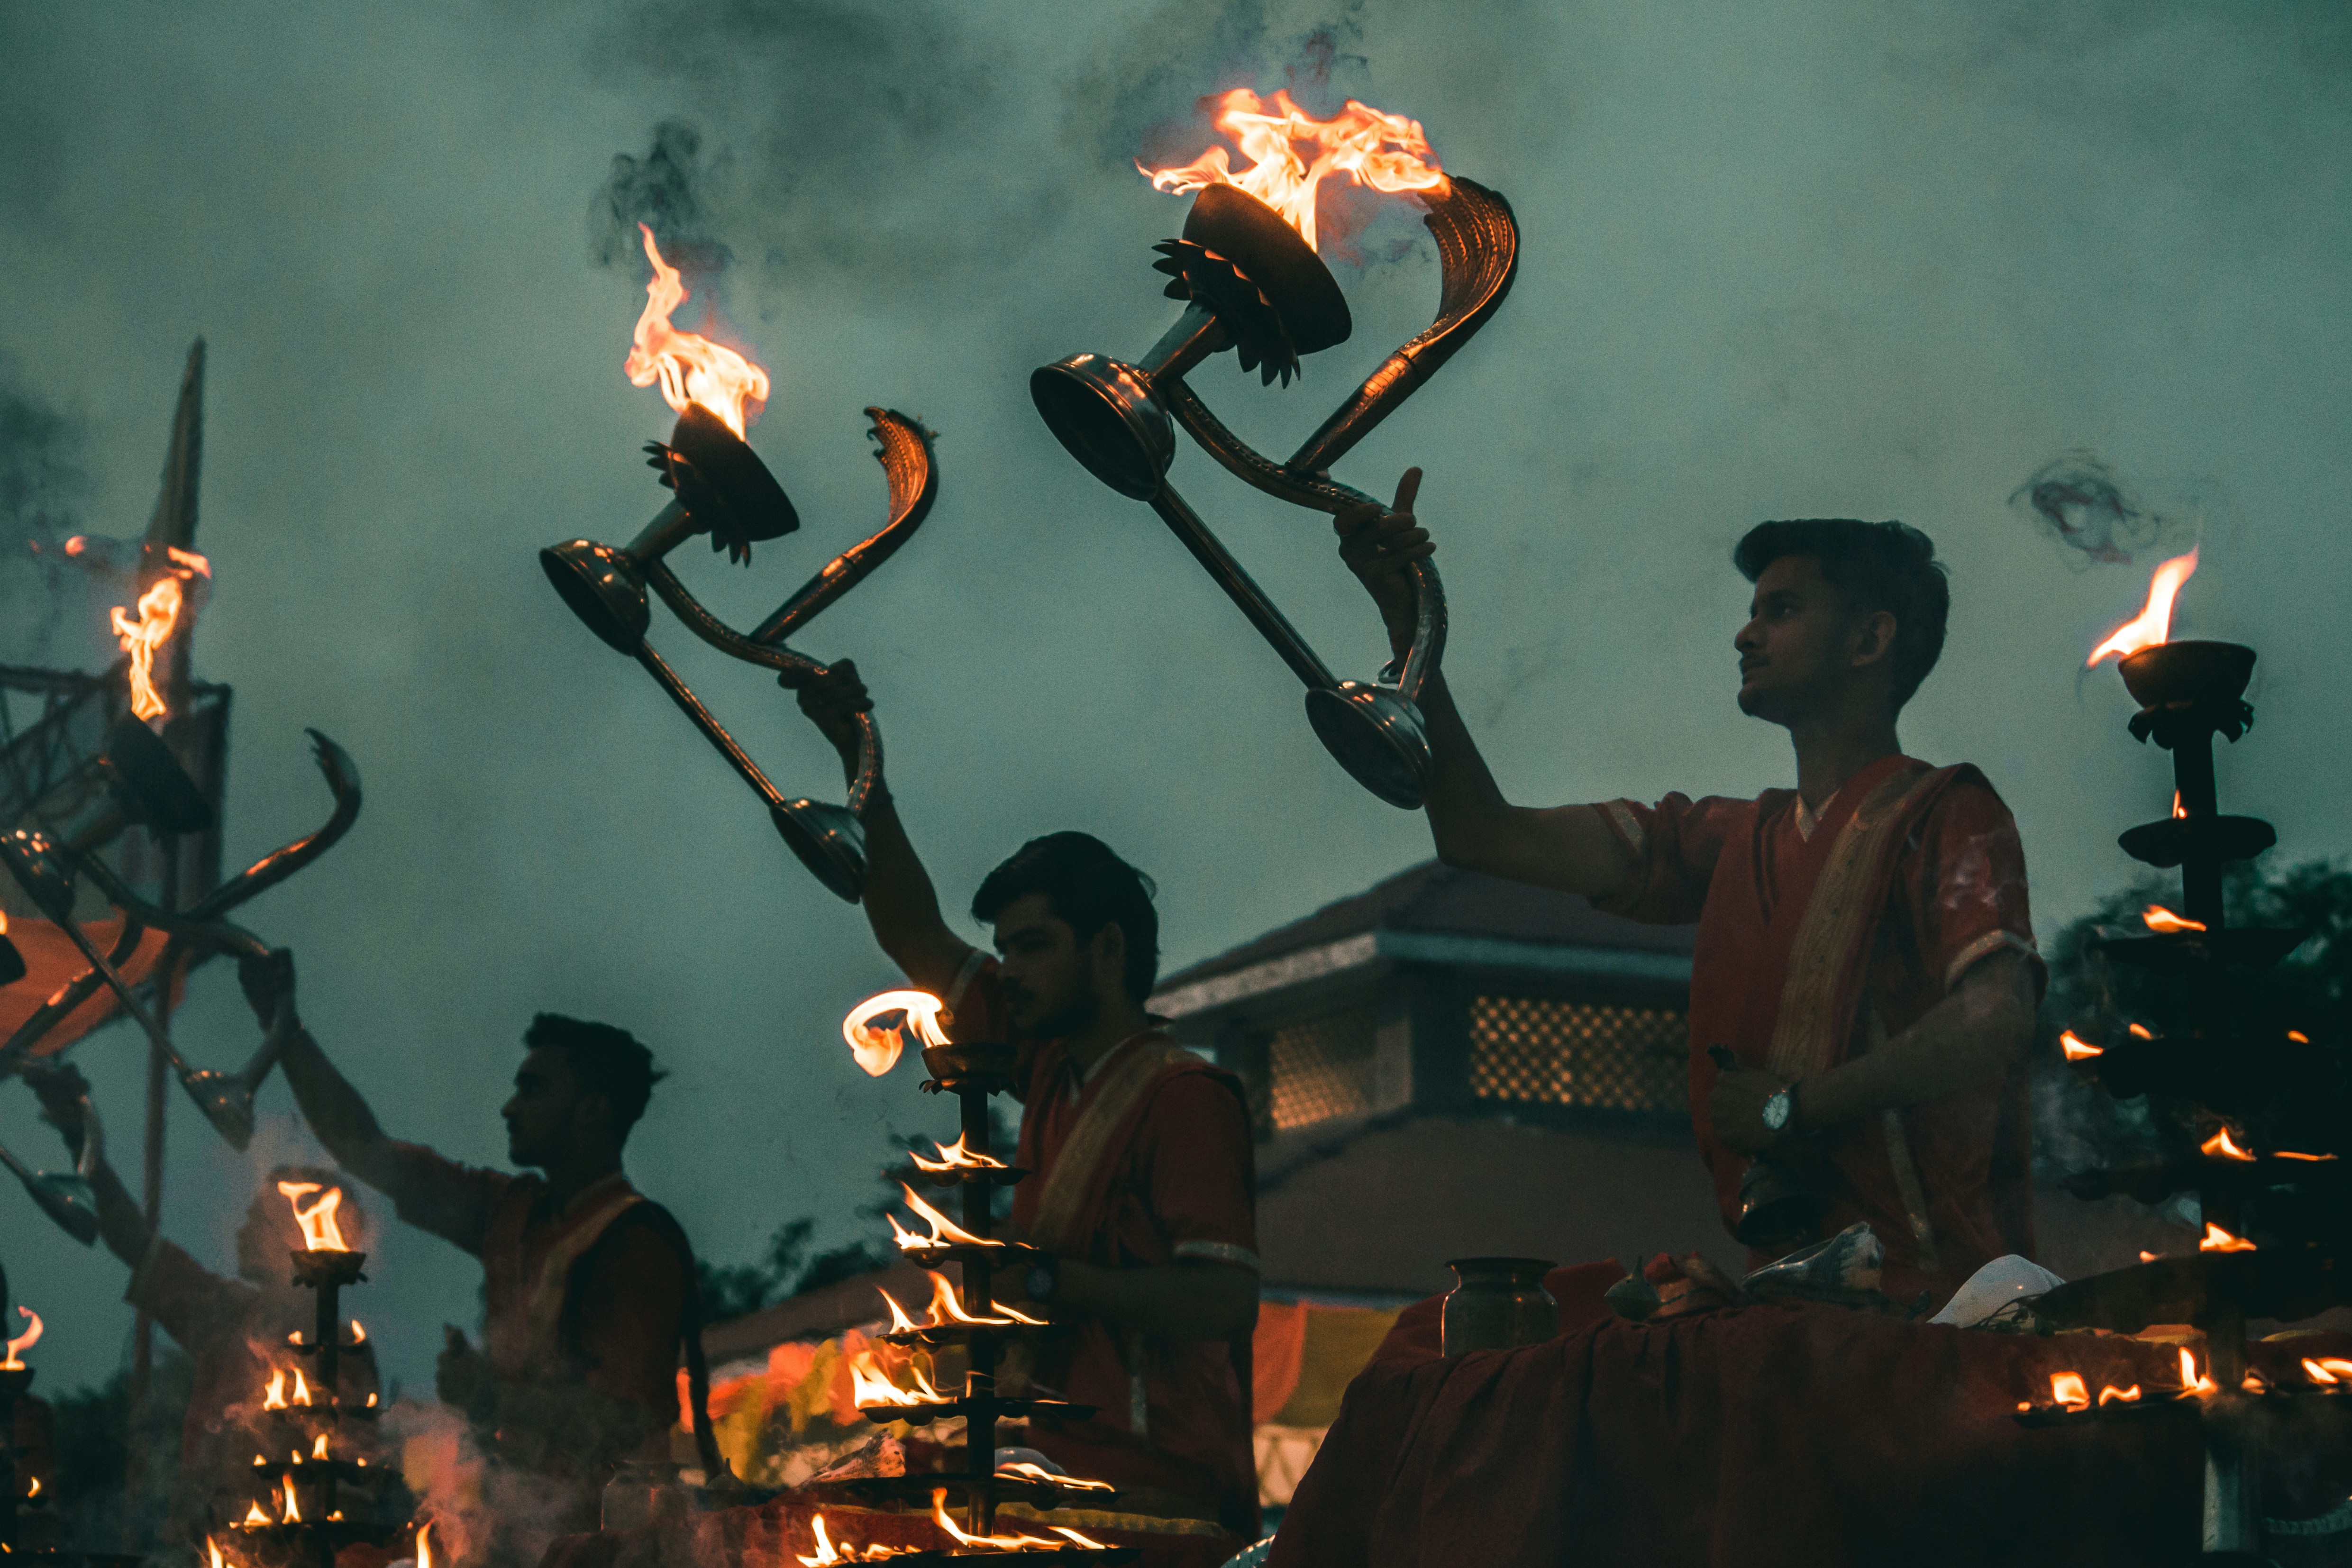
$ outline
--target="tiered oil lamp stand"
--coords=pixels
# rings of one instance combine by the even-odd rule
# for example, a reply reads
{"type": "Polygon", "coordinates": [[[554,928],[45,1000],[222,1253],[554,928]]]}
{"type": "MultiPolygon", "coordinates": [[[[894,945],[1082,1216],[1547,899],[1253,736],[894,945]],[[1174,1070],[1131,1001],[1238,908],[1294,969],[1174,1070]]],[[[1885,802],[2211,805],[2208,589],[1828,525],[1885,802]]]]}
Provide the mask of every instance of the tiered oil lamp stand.
{"type": "Polygon", "coordinates": [[[2216,734],[2236,742],[2253,717],[2243,697],[2257,657],[2252,648],[2216,641],[2159,643],[2122,659],[2119,671],[2140,707],[2131,732],[2172,752],[2178,794],[2172,815],[2126,831],[2119,842],[2138,861],[2183,875],[2185,919],[2151,911],[2151,931],[2103,939],[2109,958],[2177,978],[2181,1000],[2159,1037],[2138,1031],[2095,1045],[2071,1041],[2068,1055],[2113,1098],[2156,1097],[2168,1142],[2157,1163],[2078,1173],[2067,1185],[2086,1199],[2120,1192],[2149,1204],[2193,1191],[2206,1228],[2198,1255],[2163,1258],[2065,1285],[2034,1302],[2035,1315],[2050,1328],[2095,1327],[2130,1333],[2158,1323],[2190,1323],[2205,1333],[2204,1369],[2198,1374],[2185,1353],[2182,1388],[2168,1397],[2024,1410],[2018,1419],[2032,1425],[2173,1417],[2190,1411],[2201,1426],[2206,1457],[2203,1562],[2262,1563],[2259,1456],[2264,1432],[2284,1411],[2279,1399],[2345,1396],[2346,1383],[2274,1383],[2247,1367],[2248,1319],[2302,1320],[2346,1300],[2343,1263],[2352,1142],[2352,1089],[2336,1050],[2252,1023],[2240,1010],[2252,975],[2279,963],[2310,933],[2305,930],[2228,926],[2221,892],[2224,867],[2252,858],[2276,841],[2269,823],[2219,813],[2212,752],[2216,734]]]}
{"type": "MultiPolygon", "coordinates": [[[[1008,1501],[1047,1510],[1078,1502],[1098,1507],[1116,1497],[1103,1482],[1054,1475],[1039,1467],[999,1468],[995,1461],[998,1421],[1042,1416],[1076,1420],[1092,1415],[1095,1407],[1025,1393],[1008,1396],[998,1391],[998,1373],[1007,1342],[1039,1332],[1044,1325],[1003,1317],[992,1300],[992,1281],[1000,1270],[1026,1271],[1044,1256],[1037,1247],[992,1238],[992,1200],[997,1189],[1016,1184],[1030,1173],[999,1161],[990,1147],[989,1097],[1012,1089],[1015,1047],[999,1044],[950,1044],[925,1047],[926,1091],[953,1094],[961,1104],[961,1136],[945,1169],[925,1161],[919,1170],[935,1185],[962,1187],[962,1236],[923,1245],[900,1244],[908,1258],[929,1268],[957,1265],[962,1280],[957,1297],[961,1321],[900,1329],[883,1337],[910,1350],[962,1346],[968,1365],[961,1395],[927,1404],[862,1406],[871,1422],[920,1425],[961,1416],[967,1432],[964,1470],[859,1479],[805,1489],[819,1498],[862,1504],[935,1502],[941,1490],[961,1495],[966,1533],[997,1540],[996,1510],[1008,1501]]],[[[1023,1533],[1020,1545],[970,1545],[959,1550],[891,1556],[890,1563],[910,1568],[950,1560],[1066,1560],[1075,1553],[1090,1563],[1122,1563],[1139,1555],[1138,1550],[1023,1533]]]]}
{"type": "Polygon", "coordinates": [[[373,1405],[346,1411],[341,1399],[342,1352],[357,1347],[341,1342],[341,1289],[364,1279],[365,1253],[323,1248],[291,1252],[293,1283],[316,1293],[315,1329],[307,1341],[295,1341],[289,1347],[310,1363],[310,1375],[302,1380],[310,1396],[308,1404],[290,1398],[281,1409],[271,1405],[285,1429],[285,1459],[257,1455],[254,1478],[270,1483],[266,1497],[257,1497],[236,1535],[256,1547],[260,1563],[291,1568],[307,1559],[320,1568],[332,1568],[340,1547],[354,1543],[380,1544],[390,1532],[369,1520],[345,1520],[337,1496],[341,1483],[370,1480],[369,1469],[354,1458],[331,1455],[344,1419],[373,1420],[379,1413],[373,1405]]]}

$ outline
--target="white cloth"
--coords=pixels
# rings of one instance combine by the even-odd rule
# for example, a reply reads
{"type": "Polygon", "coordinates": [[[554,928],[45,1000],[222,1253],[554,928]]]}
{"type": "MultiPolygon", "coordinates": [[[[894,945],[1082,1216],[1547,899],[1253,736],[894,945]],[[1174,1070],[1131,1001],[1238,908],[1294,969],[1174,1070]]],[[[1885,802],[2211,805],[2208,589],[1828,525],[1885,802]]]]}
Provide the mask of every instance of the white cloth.
{"type": "Polygon", "coordinates": [[[2019,1255],[2011,1254],[1990,1260],[1975,1272],[1930,1322],[1951,1326],[1974,1327],[2012,1301],[2039,1296],[2066,1282],[2061,1278],[2019,1255]]]}

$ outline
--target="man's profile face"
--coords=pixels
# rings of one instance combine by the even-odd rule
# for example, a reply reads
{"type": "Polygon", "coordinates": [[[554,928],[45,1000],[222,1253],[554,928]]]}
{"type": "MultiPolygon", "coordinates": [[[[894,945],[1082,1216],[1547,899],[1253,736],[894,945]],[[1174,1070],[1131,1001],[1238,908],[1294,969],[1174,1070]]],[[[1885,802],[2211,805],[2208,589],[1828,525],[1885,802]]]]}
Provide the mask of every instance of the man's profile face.
{"type": "Polygon", "coordinates": [[[1055,914],[1049,896],[1034,893],[1016,900],[1001,910],[992,925],[1002,983],[1011,1031],[1021,1039],[1049,1039],[1078,1032],[1094,1019],[1097,1005],[1093,975],[1091,944],[1079,944],[1070,925],[1055,914]]]}
{"type": "Polygon", "coordinates": [[[544,1046],[531,1048],[515,1076],[515,1092],[500,1110],[508,1129],[509,1162],[523,1167],[542,1167],[560,1155],[572,1140],[583,1092],[562,1052],[554,1047],[544,1046]]]}
{"type": "Polygon", "coordinates": [[[1818,558],[1809,555],[1780,556],[1766,566],[1754,584],[1749,619],[1735,637],[1741,678],[1737,701],[1744,713],[1777,723],[1793,725],[1823,703],[1849,675],[1854,621],[1837,589],[1822,576],[1818,558]]]}

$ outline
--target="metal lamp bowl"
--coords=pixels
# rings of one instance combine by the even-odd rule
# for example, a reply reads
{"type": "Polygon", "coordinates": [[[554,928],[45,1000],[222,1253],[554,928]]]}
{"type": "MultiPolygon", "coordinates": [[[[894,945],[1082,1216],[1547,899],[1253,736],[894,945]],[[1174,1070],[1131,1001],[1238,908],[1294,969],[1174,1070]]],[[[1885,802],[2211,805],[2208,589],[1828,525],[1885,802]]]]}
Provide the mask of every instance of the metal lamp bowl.
{"type": "Polygon", "coordinates": [[[2241,698],[2249,685],[2257,657],[2255,649],[2242,645],[2210,640],[2184,640],[2157,644],[2120,659],[2118,668],[2130,694],[2147,709],[2179,703],[2230,702],[2241,698]]]}
{"type": "Polygon", "coordinates": [[[215,816],[194,780],[184,770],[168,746],[141,720],[125,716],[110,731],[105,755],[110,793],[127,815],[163,834],[198,833],[209,827],[215,816]]]}
{"type": "Polygon", "coordinates": [[[1420,808],[1430,765],[1430,753],[1422,716],[1416,707],[1395,690],[1349,679],[1330,688],[1309,688],[1305,698],[1310,724],[1327,750],[1357,782],[1386,803],[1408,810],[1420,808]]]}
{"type": "Polygon", "coordinates": [[[709,494],[680,495],[692,510],[699,501],[716,500],[729,514],[735,529],[750,541],[771,540],[797,530],[800,525],[795,508],[764,463],[725,422],[700,404],[693,402],[676,422],[669,446],[691,465],[699,482],[692,488],[709,494]]]}
{"type": "Polygon", "coordinates": [[[540,562],[550,583],[579,619],[609,646],[623,654],[635,655],[651,625],[644,574],[626,552],[615,547],[586,539],[576,539],[541,550],[540,562]]]}
{"type": "Polygon", "coordinates": [[[1351,316],[1343,293],[1325,263],[1297,230],[1272,207],[1232,184],[1213,184],[1201,189],[1187,217],[1182,237],[1231,261],[1258,289],[1280,319],[1297,353],[1303,356],[1346,342],[1352,331],[1351,316]]]}
{"type": "Polygon", "coordinates": [[[1034,405],[1051,431],[1090,474],[1115,491],[1133,499],[1150,499],[1171,464],[1176,443],[1172,421],[1157,397],[1149,375],[1131,364],[1095,353],[1078,353],[1034,371],[1029,384],[1034,405]]]}
{"type": "Polygon", "coordinates": [[[802,798],[772,809],[772,820],[787,846],[824,887],[845,901],[856,903],[861,896],[866,866],[863,825],[848,808],[802,798]]]}

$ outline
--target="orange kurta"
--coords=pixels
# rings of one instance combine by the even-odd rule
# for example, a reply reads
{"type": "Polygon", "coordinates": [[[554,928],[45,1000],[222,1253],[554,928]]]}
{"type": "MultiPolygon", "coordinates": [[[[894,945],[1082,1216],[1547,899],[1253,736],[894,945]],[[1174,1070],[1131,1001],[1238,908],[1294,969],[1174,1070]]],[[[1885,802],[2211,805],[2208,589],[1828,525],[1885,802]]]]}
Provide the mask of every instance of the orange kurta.
{"type": "MultiPolygon", "coordinates": [[[[1699,923],[1692,981],[1689,1089],[1695,1131],[1728,1226],[1747,1159],[1716,1139],[1706,1104],[1717,1072],[1706,1047],[1723,1044],[1745,1064],[1801,1079],[1860,1055],[1909,1027],[1946,996],[1972,965],[2005,949],[2033,952],[2023,855],[2011,815],[1979,772],[1965,766],[1937,770],[1900,755],[1881,759],[1848,780],[1806,832],[1795,791],[1769,790],[1753,800],[1669,796],[1654,805],[1612,801],[1601,812],[1635,856],[1634,871],[1600,907],[1651,922],[1699,923]]],[[[1813,1149],[1835,1172],[1825,1233],[1864,1219],[1886,1246],[1890,1268],[1948,1289],[1997,1255],[2032,1252],[2031,1124],[2026,1068],[2021,1063],[1993,1083],[1820,1133],[1813,1149]]]]}

